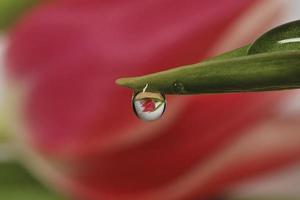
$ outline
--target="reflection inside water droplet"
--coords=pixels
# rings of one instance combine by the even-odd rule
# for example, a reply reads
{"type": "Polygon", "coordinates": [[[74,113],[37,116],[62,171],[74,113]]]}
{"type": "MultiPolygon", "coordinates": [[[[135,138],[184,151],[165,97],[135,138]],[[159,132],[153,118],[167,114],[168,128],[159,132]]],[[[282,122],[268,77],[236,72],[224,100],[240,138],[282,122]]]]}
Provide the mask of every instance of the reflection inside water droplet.
{"type": "Polygon", "coordinates": [[[165,110],[166,104],[165,96],[164,95],[160,93],[156,93],[148,92],[142,91],[144,92],[139,92],[134,94],[132,101],[133,109],[138,118],[139,118],[146,121],[151,121],[159,119],[163,114],[165,110]]]}

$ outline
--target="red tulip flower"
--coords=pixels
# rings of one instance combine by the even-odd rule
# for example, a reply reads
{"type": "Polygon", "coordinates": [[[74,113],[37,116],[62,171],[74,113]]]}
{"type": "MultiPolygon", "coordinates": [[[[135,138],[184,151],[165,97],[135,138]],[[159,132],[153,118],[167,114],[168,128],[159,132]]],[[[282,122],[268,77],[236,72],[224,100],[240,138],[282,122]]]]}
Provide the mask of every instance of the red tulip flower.
{"type": "MultiPolygon", "coordinates": [[[[217,2],[206,0],[175,1],[163,0],[158,1],[144,0],[119,1],[97,0],[83,1],[58,0],[39,5],[31,11],[11,30],[7,55],[7,72],[12,94],[17,100],[12,103],[18,117],[14,122],[20,124],[16,133],[19,138],[23,138],[22,142],[28,165],[34,168],[35,172],[58,189],[76,199],[91,200],[142,200],[203,199],[221,194],[231,185],[268,170],[276,168],[296,159],[295,145],[284,149],[279,143],[263,146],[265,132],[251,132],[251,128],[268,119],[283,94],[277,92],[179,97],[168,99],[168,108],[163,118],[155,122],[147,123],[136,118],[133,113],[130,100],[131,92],[116,85],[115,80],[122,76],[143,74],[187,64],[195,63],[227,48],[233,48],[246,43],[261,31],[278,15],[279,1],[223,0],[217,2]]],[[[144,102],[145,111],[153,109],[151,102],[144,102]]]]}

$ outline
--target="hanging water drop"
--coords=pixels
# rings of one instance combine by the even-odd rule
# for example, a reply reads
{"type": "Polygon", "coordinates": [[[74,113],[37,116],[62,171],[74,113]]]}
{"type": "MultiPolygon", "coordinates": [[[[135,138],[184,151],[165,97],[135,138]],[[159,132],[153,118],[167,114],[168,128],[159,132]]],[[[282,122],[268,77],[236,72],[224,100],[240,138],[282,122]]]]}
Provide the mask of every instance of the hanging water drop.
{"type": "Polygon", "coordinates": [[[132,101],[133,109],[137,117],[143,120],[148,121],[153,121],[159,119],[163,114],[165,110],[166,106],[166,102],[165,97],[163,94],[159,93],[148,92],[142,91],[143,92],[138,92],[133,95],[132,101]]]}

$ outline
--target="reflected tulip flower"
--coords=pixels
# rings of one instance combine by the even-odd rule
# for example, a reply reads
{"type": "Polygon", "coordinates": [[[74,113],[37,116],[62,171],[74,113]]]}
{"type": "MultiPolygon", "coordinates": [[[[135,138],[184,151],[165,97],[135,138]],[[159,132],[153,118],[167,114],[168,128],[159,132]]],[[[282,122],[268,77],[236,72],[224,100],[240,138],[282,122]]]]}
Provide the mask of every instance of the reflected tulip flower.
{"type": "MultiPolygon", "coordinates": [[[[221,195],[231,185],[269,170],[277,168],[297,158],[294,153],[296,144],[287,149],[276,143],[264,146],[266,136],[273,137],[271,132],[250,131],[269,118],[284,93],[275,92],[175,97],[168,99],[168,109],[162,119],[150,123],[139,120],[134,116],[130,102],[131,92],[117,86],[114,81],[121,76],[144,74],[173,67],[197,62],[222,51],[239,46],[251,40],[266,28],[278,14],[282,5],[282,1],[222,0],[217,2],[193,0],[188,1],[152,0],[110,1],[106,0],[76,1],[62,0],[41,4],[28,13],[10,32],[7,54],[7,78],[10,90],[10,107],[15,110],[11,121],[22,150],[26,158],[25,163],[44,181],[64,193],[77,199],[92,200],[106,199],[113,200],[148,200],[203,199],[221,195]]],[[[145,111],[153,109],[152,104],[144,103],[145,111]]]]}
{"type": "Polygon", "coordinates": [[[155,110],[155,103],[150,99],[146,100],[145,99],[142,103],[143,110],[141,111],[146,112],[151,112],[155,110]]]}

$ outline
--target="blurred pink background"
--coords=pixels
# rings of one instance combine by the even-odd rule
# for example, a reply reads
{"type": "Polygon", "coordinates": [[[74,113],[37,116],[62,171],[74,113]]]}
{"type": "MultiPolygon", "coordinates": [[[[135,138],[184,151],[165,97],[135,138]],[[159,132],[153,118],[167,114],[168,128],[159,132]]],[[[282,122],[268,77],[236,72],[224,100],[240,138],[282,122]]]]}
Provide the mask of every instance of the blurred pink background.
{"type": "MultiPolygon", "coordinates": [[[[245,183],[239,183],[229,188],[226,193],[230,196],[238,197],[267,196],[284,196],[286,195],[300,198],[299,186],[300,184],[300,162],[299,164],[295,164],[267,174],[255,179],[251,179],[245,183]]],[[[276,119],[272,119],[263,124],[257,126],[256,128],[248,130],[250,134],[252,131],[257,133],[270,130],[275,131],[270,136],[270,138],[265,138],[269,135],[265,135],[261,138],[262,142],[261,149],[268,145],[267,141],[280,143],[281,139],[281,130],[291,130],[287,136],[291,139],[300,128],[295,120],[300,117],[300,90],[294,90],[288,94],[276,109],[276,119]],[[279,129],[276,129],[276,124],[280,127],[279,129]],[[284,126],[288,127],[284,129],[280,129],[284,126]]],[[[236,44],[244,44],[243,39],[235,39],[239,36],[242,35],[246,37],[252,37],[251,32],[252,26],[255,26],[257,22],[255,17],[259,18],[261,16],[253,16],[249,20],[245,19],[249,25],[243,29],[239,29],[238,23],[241,21],[234,22],[238,25],[231,30],[227,31],[220,40],[220,43],[211,49],[210,55],[214,55],[236,47],[236,44]],[[233,40],[237,40],[233,44],[233,40]]],[[[286,10],[278,20],[276,19],[273,24],[269,24],[262,32],[263,32],[274,26],[293,20],[300,19],[300,1],[294,0],[290,1],[285,1],[288,6],[286,10]]],[[[4,55],[7,45],[7,39],[3,33],[0,37],[0,66],[5,66],[4,59],[4,55]]],[[[3,67],[0,67],[0,102],[2,104],[5,87],[3,67]]],[[[39,169],[33,169],[38,176],[45,178],[43,172],[38,172],[39,169]]],[[[0,152],[0,159],[6,159],[7,154],[2,153],[4,152],[0,152]]],[[[269,12],[264,6],[262,9],[266,9],[262,13],[269,12]]],[[[251,145],[251,137],[247,138],[251,145]]],[[[297,140],[299,137],[295,137],[295,144],[297,140]]],[[[30,169],[32,165],[27,163],[30,169]]],[[[43,169],[46,170],[47,166],[45,165],[43,169]]],[[[248,150],[252,150],[250,146],[248,150]]],[[[51,184],[51,178],[49,178],[51,184]]]]}

